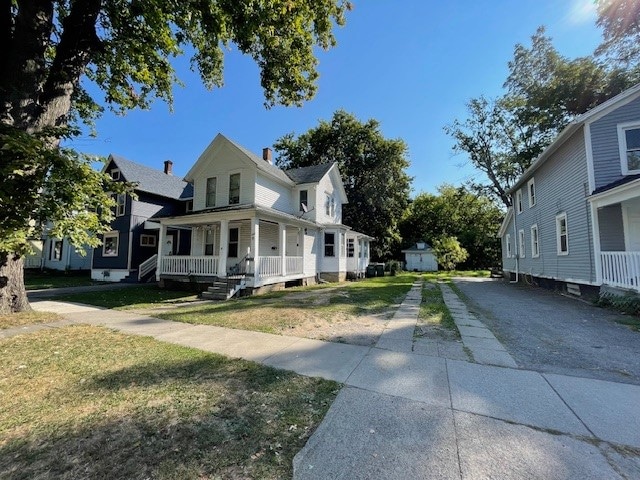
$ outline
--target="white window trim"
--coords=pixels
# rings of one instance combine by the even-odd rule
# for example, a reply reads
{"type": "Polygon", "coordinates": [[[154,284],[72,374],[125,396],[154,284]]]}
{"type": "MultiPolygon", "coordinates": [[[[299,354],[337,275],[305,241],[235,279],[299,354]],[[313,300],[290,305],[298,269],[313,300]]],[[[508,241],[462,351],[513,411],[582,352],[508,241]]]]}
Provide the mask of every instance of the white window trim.
{"type": "Polygon", "coordinates": [[[110,173],[112,180],[120,180],[121,176],[121,172],[120,169],[115,168],[117,169],[112,169],[110,173]]]}
{"type": "Polygon", "coordinates": [[[156,235],[145,234],[141,234],[140,239],[140,246],[147,247],[156,247],[157,245],[156,235]],[[147,243],[144,242],[145,238],[147,241],[147,243]]]}
{"type": "Polygon", "coordinates": [[[323,237],[324,243],[323,248],[324,257],[331,258],[335,258],[336,256],[336,233],[334,232],[325,232],[323,237]],[[330,245],[333,247],[333,254],[331,255],[327,255],[326,252],[326,247],[330,245]],[[327,240],[327,235],[333,235],[333,243],[328,243],[327,240]]]}
{"type": "Polygon", "coordinates": [[[617,125],[618,140],[620,161],[621,163],[621,171],[623,175],[633,174],[640,173],[640,169],[632,170],[628,169],[627,157],[627,153],[626,138],[625,131],[631,129],[640,129],[640,123],[636,121],[630,122],[622,123],[617,125]]]}
{"type": "Polygon", "coordinates": [[[528,181],[527,185],[527,189],[529,202],[529,208],[535,206],[536,202],[536,198],[535,182],[534,178],[533,178],[528,181]],[[532,198],[531,191],[531,186],[534,186],[533,187],[534,194],[532,198]]]}
{"type": "Polygon", "coordinates": [[[531,233],[531,254],[532,258],[538,258],[540,255],[540,239],[538,226],[539,225],[535,224],[530,227],[531,233]],[[537,241],[538,242],[534,242],[534,237],[537,241]],[[535,238],[534,236],[534,230],[535,231],[535,238]]]}
{"type": "Polygon", "coordinates": [[[228,192],[227,199],[228,205],[240,205],[242,197],[242,171],[229,171],[228,186],[228,192]],[[231,197],[231,177],[236,174],[239,176],[238,191],[238,203],[230,203],[231,197]]]}
{"type": "Polygon", "coordinates": [[[508,258],[512,258],[512,250],[510,241],[511,239],[510,233],[505,235],[506,249],[506,257],[508,258]]]}
{"type": "Polygon", "coordinates": [[[205,208],[213,208],[217,206],[217,198],[219,186],[218,183],[218,179],[217,175],[212,177],[207,177],[205,181],[205,208]],[[209,184],[209,180],[212,180],[210,179],[215,179],[215,183],[216,185],[215,189],[215,193],[213,196],[213,203],[211,206],[208,201],[209,199],[209,189],[208,191],[209,184]]]}
{"type": "Polygon", "coordinates": [[[304,206],[307,210],[308,212],[309,206],[309,190],[307,189],[302,189],[298,191],[298,198],[299,202],[298,209],[301,213],[305,211],[302,206],[304,203],[304,206]],[[306,202],[302,202],[302,193],[306,191],[306,202]]]}
{"type": "Polygon", "coordinates": [[[523,211],[523,198],[522,189],[518,189],[516,193],[516,210],[517,214],[521,214],[523,211]]]}
{"type": "Polygon", "coordinates": [[[117,257],[119,253],[119,232],[108,232],[110,233],[105,233],[103,236],[102,255],[104,257],[117,257]],[[105,249],[106,247],[106,239],[108,238],[111,237],[116,238],[116,246],[115,253],[106,253],[105,249]]]}
{"type": "Polygon", "coordinates": [[[568,224],[566,211],[556,215],[556,231],[557,251],[557,255],[561,256],[565,256],[569,253],[568,230],[568,224]],[[561,219],[564,219],[566,232],[566,244],[567,250],[563,252],[561,249],[561,240],[560,227],[559,229],[561,219]]]}
{"type": "Polygon", "coordinates": [[[526,256],[526,251],[525,246],[526,244],[525,233],[524,229],[520,229],[518,232],[518,252],[519,258],[525,258],[526,256]]]}
{"type": "Polygon", "coordinates": [[[116,199],[116,217],[124,216],[126,213],[126,194],[117,194],[116,199]]]}
{"type": "Polygon", "coordinates": [[[53,239],[51,240],[50,251],[50,261],[57,262],[58,262],[62,261],[63,251],[64,241],[60,239],[53,239]],[[55,252],[56,250],[56,246],[59,242],[60,244],[60,257],[56,258],[55,252]]]}

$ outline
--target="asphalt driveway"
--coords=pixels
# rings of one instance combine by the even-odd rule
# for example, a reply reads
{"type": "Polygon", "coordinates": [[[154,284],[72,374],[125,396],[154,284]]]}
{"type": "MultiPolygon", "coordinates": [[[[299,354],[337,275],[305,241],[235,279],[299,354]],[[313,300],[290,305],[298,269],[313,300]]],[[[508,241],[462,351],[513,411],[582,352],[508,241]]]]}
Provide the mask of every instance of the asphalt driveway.
{"type": "Polygon", "coordinates": [[[457,278],[454,282],[462,292],[470,310],[477,315],[503,344],[516,361],[519,367],[531,370],[600,379],[640,385],[640,333],[614,321],[622,316],[603,308],[540,288],[508,283],[500,279],[457,278]]]}

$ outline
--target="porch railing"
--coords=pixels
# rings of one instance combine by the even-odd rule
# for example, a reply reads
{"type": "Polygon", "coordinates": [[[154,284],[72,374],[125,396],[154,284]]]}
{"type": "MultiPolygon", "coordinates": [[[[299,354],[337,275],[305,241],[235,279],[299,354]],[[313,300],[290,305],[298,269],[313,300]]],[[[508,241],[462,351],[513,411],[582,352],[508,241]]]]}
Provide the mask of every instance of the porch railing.
{"type": "Polygon", "coordinates": [[[604,284],[622,288],[632,289],[640,291],[640,252],[601,252],[602,279],[604,284]]]}
{"type": "Polygon", "coordinates": [[[281,275],[281,265],[282,267],[281,257],[277,256],[260,256],[257,261],[256,275],[261,278],[273,276],[281,275]]]}
{"type": "Polygon", "coordinates": [[[286,256],[286,274],[299,274],[303,273],[303,256],[286,256]]]}
{"type": "Polygon", "coordinates": [[[217,274],[218,270],[218,256],[164,256],[161,260],[161,274],[178,275],[192,275],[213,276],[217,274]]]}

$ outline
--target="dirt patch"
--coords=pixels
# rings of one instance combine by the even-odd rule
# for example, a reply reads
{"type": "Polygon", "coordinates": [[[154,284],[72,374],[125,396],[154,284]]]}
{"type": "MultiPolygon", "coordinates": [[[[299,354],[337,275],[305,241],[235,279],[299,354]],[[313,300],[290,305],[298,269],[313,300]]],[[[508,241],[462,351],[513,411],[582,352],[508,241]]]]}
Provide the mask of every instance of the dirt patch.
{"type": "Polygon", "coordinates": [[[337,314],[327,318],[304,312],[307,316],[300,324],[279,330],[280,334],[349,344],[369,346],[374,345],[379,338],[388,320],[387,315],[383,314],[364,316],[355,316],[343,314],[337,314]]]}

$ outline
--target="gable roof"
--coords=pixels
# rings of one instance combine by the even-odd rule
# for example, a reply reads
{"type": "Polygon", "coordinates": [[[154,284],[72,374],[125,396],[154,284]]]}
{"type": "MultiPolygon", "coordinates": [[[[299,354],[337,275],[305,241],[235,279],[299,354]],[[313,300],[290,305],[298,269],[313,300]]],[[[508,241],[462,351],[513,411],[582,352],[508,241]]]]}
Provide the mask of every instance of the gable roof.
{"type": "Polygon", "coordinates": [[[125,180],[136,185],[136,190],[178,200],[185,200],[193,197],[193,190],[192,185],[178,177],[166,174],[162,171],[145,166],[126,159],[120,156],[111,154],[109,157],[110,162],[113,162],[120,171],[125,180]]]}
{"type": "Polygon", "coordinates": [[[499,230],[496,235],[497,238],[502,238],[505,234],[506,233],[514,214],[514,210],[513,207],[509,207],[501,225],[499,230]]]}
{"type": "Polygon", "coordinates": [[[318,182],[323,178],[335,163],[322,163],[324,164],[288,169],[283,172],[293,181],[297,184],[313,183],[318,182]]]}
{"type": "Polygon", "coordinates": [[[576,117],[573,121],[569,123],[549,146],[535,159],[531,165],[522,175],[518,180],[506,193],[511,194],[519,188],[530,178],[531,174],[546,162],[551,156],[556,151],[578,130],[586,124],[592,123],[613,110],[634,100],[640,96],[640,84],[637,84],[612,98],[584,113],[576,117]]]}
{"type": "Polygon", "coordinates": [[[431,253],[432,251],[432,247],[427,243],[423,241],[420,241],[415,244],[411,247],[403,250],[400,252],[405,253],[431,253]],[[418,244],[423,244],[425,248],[419,248],[418,244]]]}

